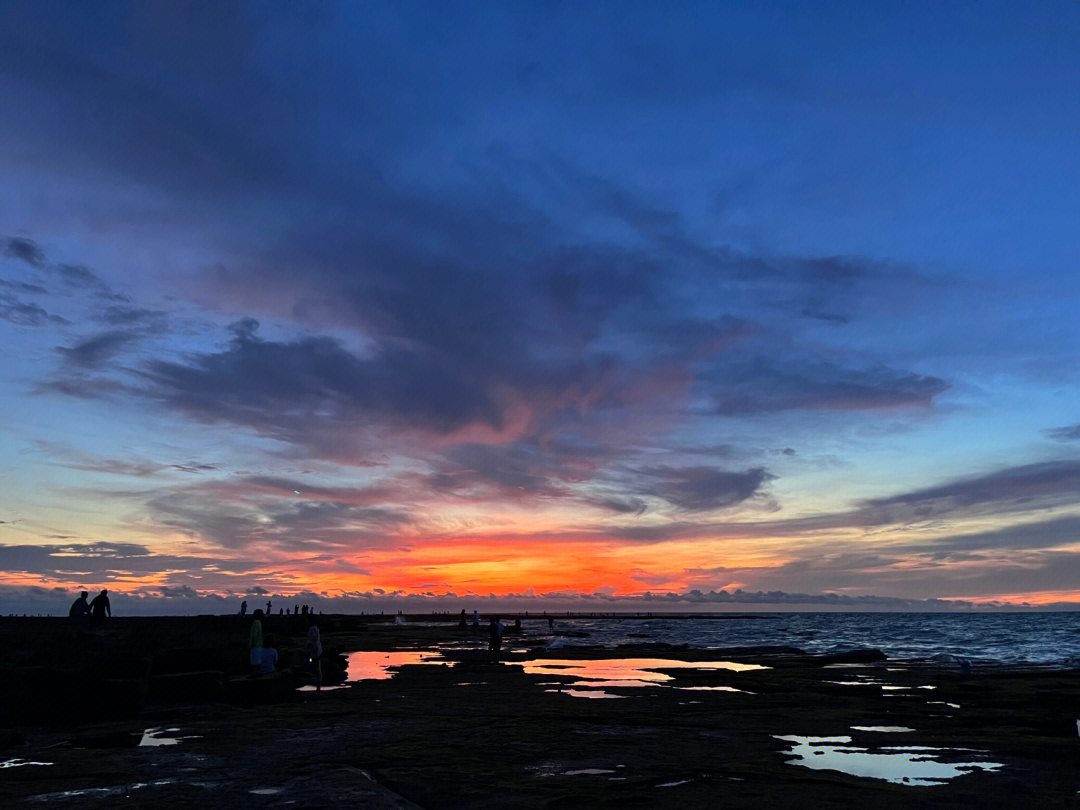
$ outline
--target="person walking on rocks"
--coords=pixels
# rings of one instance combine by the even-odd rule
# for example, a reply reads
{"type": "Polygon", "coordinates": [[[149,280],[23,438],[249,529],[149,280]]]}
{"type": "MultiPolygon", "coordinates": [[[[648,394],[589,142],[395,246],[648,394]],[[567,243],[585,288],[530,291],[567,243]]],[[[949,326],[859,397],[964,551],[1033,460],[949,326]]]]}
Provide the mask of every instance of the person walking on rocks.
{"type": "Polygon", "coordinates": [[[493,615],[490,620],[489,631],[489,655],[492,663],[497,662],[499,657],[504,629],[499,616],[493,615]]]}
{"type": "Polygon", "coordinates": [[[317,691],[321,691],[322,679],[322,672],[321,661],[322,649],[320,633],[319,629],[314,620],[309,612],[309,617],[310,625],[307,633],[306,642],[306,654],[312,666],[315,683],[317,691]]]}

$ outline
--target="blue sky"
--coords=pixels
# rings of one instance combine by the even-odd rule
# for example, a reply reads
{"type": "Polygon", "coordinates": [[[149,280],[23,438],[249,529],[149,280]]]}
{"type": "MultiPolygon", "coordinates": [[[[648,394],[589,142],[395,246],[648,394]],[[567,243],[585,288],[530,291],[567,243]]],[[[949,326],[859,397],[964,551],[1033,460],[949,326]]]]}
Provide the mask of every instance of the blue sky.
{"type": "Polygon", "coordinates": [[[1080,11],[1075,4],[480,4],[11,3],[0,10],[0,399],[4,497],[0,522],[0,609],[51,603],[74,587],[106,585],[153,609],[253,590],[358,599],[384,593],[628,599],[740,590],[886,599],[1061,602],[1075,599],[1080,434],[1077,398],[1080,172],[1080,11]]]}

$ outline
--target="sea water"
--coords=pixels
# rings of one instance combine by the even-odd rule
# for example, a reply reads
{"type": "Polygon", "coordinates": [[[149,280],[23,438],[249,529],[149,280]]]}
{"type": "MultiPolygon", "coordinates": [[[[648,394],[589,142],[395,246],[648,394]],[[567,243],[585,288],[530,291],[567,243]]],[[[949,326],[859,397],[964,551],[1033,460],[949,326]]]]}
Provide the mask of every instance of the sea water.
{"type": "MultiPolygon", "coordinates": [[[[555,631],[551,646],[613,646],[635,643],[662,643],[710,649],[744,646],[791,646],[814,654],[865,648],[881,649],[890,659],[924,659],[945,656],[1000,663],[1080,666],[1080,612],[966,612],[962,613],[770,613],[700,617],[643,616],[612,618],[577,618],[554,615],[555,631]],[[587,633],[581,636],[562,636],[567,631],[587,633]]],[[[530,617],[523,625],[529,635],[549,635],[546,617],[535,621],[530,617]]]]}

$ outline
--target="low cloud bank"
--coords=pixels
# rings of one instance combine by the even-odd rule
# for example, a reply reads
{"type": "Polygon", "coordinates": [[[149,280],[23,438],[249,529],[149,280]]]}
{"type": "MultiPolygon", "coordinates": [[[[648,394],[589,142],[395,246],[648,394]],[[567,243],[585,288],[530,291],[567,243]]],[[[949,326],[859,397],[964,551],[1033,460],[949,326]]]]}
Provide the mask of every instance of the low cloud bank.
{"type": "MultiPolygon", "coordinates": [[[[352,614],[457,612],[462,609],[544,612],[642,612],[839,611],[914,611],[1031,610],[1078,609],[1077,603],[1032,604],[995,601],[978,603],[956,599],[910,599],[872,595],[855,596],[835,593],[808,594],[779,591],[691,591],[624,595],[601,592],[588,593],[569,591],[536,594],[531,592],[502,594],[410,593],[380,590],[335,594],[307,592],[283,594],[270,593],[258,586],[243,594],[225,596],[184,587],[158,587],[140,592],[109,592],[115,615],[173,615],[228,614],[238,612],[242,598],[247,600],[249,613],[271,601],[273,613],[306,603],[322,613],[352,614]]],[[[0,615],[64,615],[77,594],[67,589],[35,586],[0,586],[0,615]]]]}

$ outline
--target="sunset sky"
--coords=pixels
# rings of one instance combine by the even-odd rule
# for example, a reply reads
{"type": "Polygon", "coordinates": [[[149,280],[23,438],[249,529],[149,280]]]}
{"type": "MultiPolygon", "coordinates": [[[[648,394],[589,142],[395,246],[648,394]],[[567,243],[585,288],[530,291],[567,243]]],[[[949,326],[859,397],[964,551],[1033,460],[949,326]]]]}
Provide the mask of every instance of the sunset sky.
{"type": "Polygon", "coordinates": [[[815,605],[909,607],[928,599],[1046,603],[1080,601],[1080,8],[1077,3],[355,3],[7,2],[0,13],[0,613],[67,609],[73,589],[108,587],[133,612],[231,608],[242,598],[305,594],[329,610],[408,605],[557,604],[613,609],[815,605]]]}

